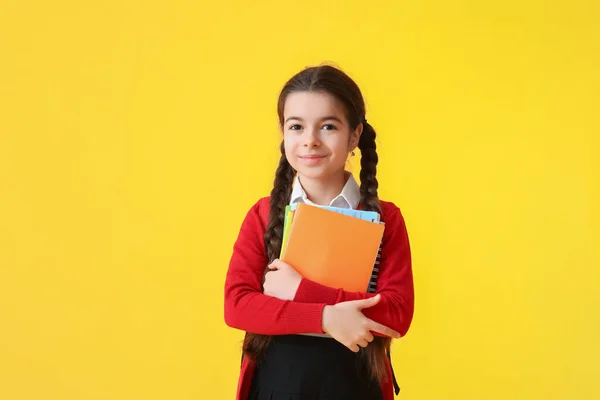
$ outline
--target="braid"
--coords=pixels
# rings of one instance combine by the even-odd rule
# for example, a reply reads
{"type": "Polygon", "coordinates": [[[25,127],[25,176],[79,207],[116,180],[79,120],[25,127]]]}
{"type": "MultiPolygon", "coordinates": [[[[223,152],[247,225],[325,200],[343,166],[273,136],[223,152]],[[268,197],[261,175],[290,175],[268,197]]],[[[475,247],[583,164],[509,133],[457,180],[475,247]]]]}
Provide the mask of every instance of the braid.
{"type": "Polygon", "coordinates": [[[378,158],[376,150],[376,141],[375,143],[376,134],[372,126],[365,121],[363,131],[359,141],[358,146],[361,152],[361,162],[360,181],[361,179],[360,191],[362,208],[367,211],[375,211],[381,213],[380,205],[378,199],[378,181],[376,177],[378,158]]]}
{"type": "MultiPolygon", "coordinates": [[[[269,221],[264,236],[264,240],[267,252],[267,256],[270,262],[278,257],[282,246],[283,227],[285,215],[285,208],[288,203],[291,194],[295,172],[285,156],[284,142],[280,145],[281,156],[279,165],[276,171],[274,183],[270,198],[270,210],[269,221]]],[[[256,359],[262,355],[270,343],[271,336],[263,335],[247,332],[243,344],[243,352],[251,359],[256,359]]],[[[266,273],[267,267],[264,268],[266,273]]]]}
{"type": "Polygon", "coordinates": [[[285,156],[284,143],[282,142],[280,147],[281,155],[274,182],[274,186],[271,192],[270,201],[270,211],[269,220],[264,237],[268,259],[271,261],[278,257],[282,246],[283,227],[285,215],[285,208],[289,201],[292,189],[295,172],[285,156]]]}
{"type": "MultiPolygon", "coordinates": [[[[364,121],[363,124],[363,132],[360,138],[358,145],[361,152],[360,188],[361,202],[361,209],[368,211],[377,211],[381,216],[381,209],[378,197],[378,181],[376,177],[378,158],[376,150],[376,133],[371,125],[364,121]]],[[[376,337],[373,341],[367,348],[361,349],[362,356],[366,361],[367,365],[369,365],[372,378],[381,381],[387,378],[386,361],[386,356],[389,352],[391,344],[391,338],[376,337]]]]}

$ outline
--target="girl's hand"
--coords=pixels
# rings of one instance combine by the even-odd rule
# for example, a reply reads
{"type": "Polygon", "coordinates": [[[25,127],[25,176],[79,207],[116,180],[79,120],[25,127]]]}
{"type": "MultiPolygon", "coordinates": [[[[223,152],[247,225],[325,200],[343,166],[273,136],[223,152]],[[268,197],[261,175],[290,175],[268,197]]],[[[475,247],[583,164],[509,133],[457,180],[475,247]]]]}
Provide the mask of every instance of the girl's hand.
{"type": "Polygon", "coordinates": [[[276,259],[267,267],[271,270],[265,274],[265,279],[263,285],[263,293],[270,296],[278,298],[282,300],[293,300],[302,279],[302,276],[291,266],[280,260],[276,259]]]}
{"type": "Polygon", "coordinates": [[[371,331],[374,331],[395,338],[401,337],[399,333],[364,316],[361,310],[376,305],[379,301],[381,297],[379,294],[371,298],[366,299],[342,302],[332,306],[325,306],[323,312],[322,327],[323,331],[327,333],[354,352],[358,352],[360,347],[367,347],[374,337],[371,331]]]}

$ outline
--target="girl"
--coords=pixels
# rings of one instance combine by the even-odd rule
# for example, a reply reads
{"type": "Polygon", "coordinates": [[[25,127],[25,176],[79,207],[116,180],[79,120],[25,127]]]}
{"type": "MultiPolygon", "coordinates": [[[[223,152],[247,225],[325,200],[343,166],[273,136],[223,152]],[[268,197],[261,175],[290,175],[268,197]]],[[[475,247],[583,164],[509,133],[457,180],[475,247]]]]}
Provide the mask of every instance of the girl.
{"type": "Polygon", "coordinates": [[[413,284],[409,243],[404,221],[399,209],[392,203],[379,200],[376,173],[377,157],[374,128],[366,121],[364,100],[356,83],[340,70],[330,66],[306,68],[290,79],[283,88],[278,101],[278,115],[283,137],[280,160],[270,197],[261,199],[249,210],[236,240],[225,283],[225,320],[228,326],[246,331],[237,400],[392,400],[395,383],[389,357],[391,339],[405,335],[413,317],[413,284]],[[380,212],[385,227],[377,282],[377,293],[347,292],[341,289],[328,287],[302,277],[293,267],[277,259],[281,248],[285,205],[295,202],[327,205],[380,212]],[[344,165],[357,147],[361,150],[360,188],[344,165]]]}

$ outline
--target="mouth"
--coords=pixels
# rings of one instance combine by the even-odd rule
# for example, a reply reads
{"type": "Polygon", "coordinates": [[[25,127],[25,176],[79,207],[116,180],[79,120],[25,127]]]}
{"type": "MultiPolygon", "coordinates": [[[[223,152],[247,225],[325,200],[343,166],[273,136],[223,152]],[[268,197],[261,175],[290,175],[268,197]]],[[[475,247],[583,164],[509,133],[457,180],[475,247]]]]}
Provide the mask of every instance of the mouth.
{"type": "Polygon", "coordinates": [[[308,155],[304,156],[300,156],[299,158],[308,160],[317,159],[321,159],[327,157],[324,155],[308,155]]]}
{"type": "Polygon", "coordinates": [[[308,155],[304,156],[299,156],[300,160],[306,165],[316,165],[326,158],[326,156],[324,155],[308,155]]]}

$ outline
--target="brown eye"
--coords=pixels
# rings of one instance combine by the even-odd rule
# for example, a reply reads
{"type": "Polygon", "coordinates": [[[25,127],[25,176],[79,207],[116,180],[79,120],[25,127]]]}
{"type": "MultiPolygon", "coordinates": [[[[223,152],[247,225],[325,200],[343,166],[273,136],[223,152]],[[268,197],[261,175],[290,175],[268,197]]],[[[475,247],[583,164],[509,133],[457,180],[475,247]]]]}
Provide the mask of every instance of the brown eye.
{"type": "Polygon", "coordinates": [[[299,130],[303,128],[300,125],[296,124],[293,125],[288,128],[291,130],[299,130]]]}
{"type": "Polygon", "coordinates": [[[333,125],[331,124],[328,124],[324,125],[322,129],[327,130],[334,130],[338,129],[333,125]]]}

